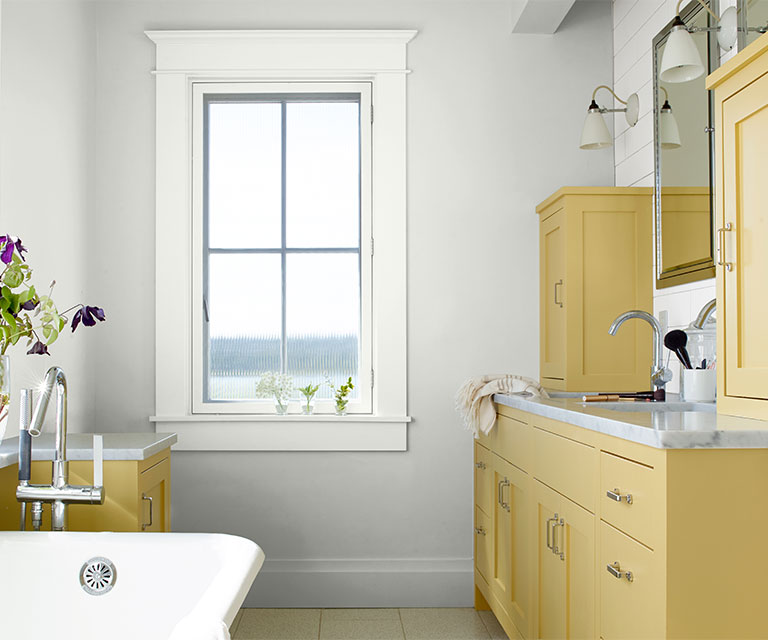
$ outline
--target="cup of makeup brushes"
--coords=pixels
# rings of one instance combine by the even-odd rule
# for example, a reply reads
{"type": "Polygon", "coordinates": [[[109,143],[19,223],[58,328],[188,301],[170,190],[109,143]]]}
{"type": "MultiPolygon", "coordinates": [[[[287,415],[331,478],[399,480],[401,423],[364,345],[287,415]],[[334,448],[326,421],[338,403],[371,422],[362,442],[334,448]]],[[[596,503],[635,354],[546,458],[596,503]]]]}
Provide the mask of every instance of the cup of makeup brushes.
{"type": "Polygon", "coordinates": [[[712,369],[681,369],[681,380],[680,389],[681,399],[686,402],[714,402],[716,399],[716,371],[713,367],[712,369]]]}

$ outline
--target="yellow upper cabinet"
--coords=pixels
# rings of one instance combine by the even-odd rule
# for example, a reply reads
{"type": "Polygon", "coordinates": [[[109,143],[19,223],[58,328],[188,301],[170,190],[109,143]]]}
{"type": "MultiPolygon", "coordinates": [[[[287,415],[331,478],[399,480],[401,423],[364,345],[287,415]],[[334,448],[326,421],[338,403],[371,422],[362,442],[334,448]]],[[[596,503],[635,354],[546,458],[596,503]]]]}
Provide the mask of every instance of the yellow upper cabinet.
{"type": "Polygon", "coordinates": [[[708,78],[708,88],[715,90],[716,175],[717,283],[718,328],[718,412],[768,419],[768,335],[765,331],[767,303],[765,286],[768,269],[768,215],[765,202],[766,172],[768,162],[768,36],[762,36],[708,78]]]}
{"type": "Polygon", "coordinates": [[[650,389],[651,347],[651,331],[644,323],[628,323],[613,337],[608,334],[609,325],[622,312],[633,309],[652,311],[652,188],[567,187],[560,189],[536,208],[540,218],[540,367],[542,384],[548,388],[570,391],[634,391],[650,389]]]}

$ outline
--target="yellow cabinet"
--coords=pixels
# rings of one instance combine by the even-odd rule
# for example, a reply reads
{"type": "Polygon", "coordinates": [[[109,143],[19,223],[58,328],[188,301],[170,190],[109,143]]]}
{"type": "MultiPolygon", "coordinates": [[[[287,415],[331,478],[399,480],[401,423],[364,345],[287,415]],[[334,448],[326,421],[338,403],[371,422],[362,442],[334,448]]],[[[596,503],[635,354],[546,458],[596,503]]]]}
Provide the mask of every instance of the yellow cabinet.
{"type": "MultiPolygon", "coordinates": [[[[105,501],[103,505],[70,505],[68,509],[68,529],[74,531],[170,531],[170,449],[166,449],[145,460],[104,460],[105,501]]],[[[18,465],[3,469],[0,498],[0,527],[5,530],[18,529],[20,508],[15,498],[15,490],[18,474],[18,465]]],[[[93,462],[84,461],[70,461],[69,472],[71,484],[90,485],[93,481],[93,462]]],[[[49,484],[51,480],[51,462],[34,461],[31,470],[31,483],[49,484]]],[[[50,531],[50,509],[45,506],[42,529],[50,531]]],[[[27,528],[31,528],[28,509],[27,528]]]]}
{"type": "Polygon", "coordinates": [[[608,334],[609,325],[621,313],[632,308],[652,312],[652,190],[648,188],[610,188],[570,187],[561,189],[539,205],[536,210],[540,217],[540,365],[542,385],[549,388],[571,391],[634,391],[648,389],[650,382],[651,352],[651,332],[648,326],[634,322],[622,327],[615,337],[608,334]]]}
{"type": "Polygon", "coordinates": [[[595,516],[537,480],[534,487],[535,505],[535,519],[534,526],[536,567],[535,578],[535,591],[537,595],[537,604],[535,618],[535,638],[558,640],[566,638],[595,638],[595,573],[594,569],[595,545],[595,516]]]}
{"type": "Polygon", "coordinates": [[[716,137],[716,222],[718,246],[717,289],[718,311],[718,412],[768,419],[768,335],[765,331],[765,284],[768,271],[768,218],[765,207],[766,150],[768,146],[768,37],[762,36],[709,77],[707,87],[715,90],[715,129],[720,133],[716,137]]]}

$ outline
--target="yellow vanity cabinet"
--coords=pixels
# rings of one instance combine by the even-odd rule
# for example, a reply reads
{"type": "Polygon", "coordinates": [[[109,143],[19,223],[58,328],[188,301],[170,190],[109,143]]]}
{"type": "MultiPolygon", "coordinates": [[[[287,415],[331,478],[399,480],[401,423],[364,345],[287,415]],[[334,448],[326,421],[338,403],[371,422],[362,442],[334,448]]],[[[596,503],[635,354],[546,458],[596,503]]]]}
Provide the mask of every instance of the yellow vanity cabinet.
{"type": "Polygon", "coordinates": [[[632,309],[652,311],[652,188],[635,188],[564,187],[536,207],[540,220],[540,367],[542,384],[548,388],[570,391],[634,391],[647,389],[649,385],[651,361],[651,333],[649,327],[633,322],[623,326],[615,337],[608,334],[609,325],[619,314],[632,309]]]}
{"type": "Polygon", "coordinates": [[[765,331],[766,303],[766,275],[768,271],[768,219],[765,202],[766,152],[768,148],[768,36],[764,35],[722,66],[708,78],[707,87],[714,90],[716,143],[716,226],[718,253],[717,257],[718,353],[718,412],[768,419],[768,335],[765,331]]]}
{"type": "Polygon", "coordinates": [[[658,449],[503,406],[498,406],[498,421],[492,432],[476,441],[476,461],[485,461],[487,476],[476,470],[476,524],[485,528],[488,535],[476,535],[476,608],[491,608],[510,638],[600,638],[607,640],[662,638],[768,638],[768,618],[763,614],[766,589],[763,576],[768,575],[768,555],[761,552],[768,527],[768,505],[760,499],[762,487],[768,486],[768,449],[658,449]],[[515,440],[521,445],[515,450],[498,446],[515,440]],[[503,456],[517,456],[522,469],[503,456]]]}
{"type": "MultiPolygon", "coordinates": [[[[103,505],[70,505],[68,509],[68,529],[74,531],[122,531],[126,532],[149,531],[170,532],[170,449],[166,449],[144,460],[105,460],[103,473],[106,497],[103,505]]],[[[18,476],[18,465],[1,470],[0,525],[3,530],[15,530],[19,528],[19,504],[15,498],[15,488],[18,476]]],[[[89,485],[93,483],[93,463],[89,460],[74,460],[69,463],[70,484],[89,485]]],[[[51,480],[51,462],[33,461],[31,469],[31,483],[49,484],[51,480]]],[[[50,531],[50,509],[45,506],[42,529],[50,531]]],[[[28,509],[27,528],[31,529],[28,509]]]]}

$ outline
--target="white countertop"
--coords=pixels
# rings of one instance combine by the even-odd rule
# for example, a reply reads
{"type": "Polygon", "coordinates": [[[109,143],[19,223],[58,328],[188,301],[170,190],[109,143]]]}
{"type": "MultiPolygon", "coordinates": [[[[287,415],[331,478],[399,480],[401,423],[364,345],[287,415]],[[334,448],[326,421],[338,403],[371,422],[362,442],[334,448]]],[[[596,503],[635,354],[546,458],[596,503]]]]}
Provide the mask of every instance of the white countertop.
{"type": "Polygon", "coordinates": [[[716,414],[714,404],[697,406],[697,410],[678,410],[686,406],[679,403],[610,403],[623,411],[604,407],[608,404],[584,403],[579,397],[553,397],[548,399],[510,395],[496,394],[493,399],[499,404],[594,431],[657,448],[668,449],[685,449],[704,448],[737,449],[768,448],[768,421],[716,414]]]}
{"type": "MultiPolygon", "coordinates": [[[[104,451],[104,460],[144,460],[169,447],[177,442],[176,433],[104,433],[103,437],[104,451]]],[[[67,435],[67,460],[93,460],[93,434],[73,433],[67,435]]],[[[32,438],[32,460],[52,460],[54,453],[54,434],[43,434],[37,438],[32,438]]],[[[18,437],[3,440],[0,444],[0,469],[15,464],[18,460],[18,437]]]]}

